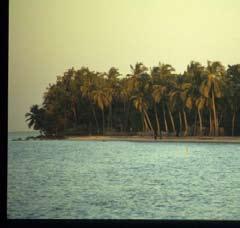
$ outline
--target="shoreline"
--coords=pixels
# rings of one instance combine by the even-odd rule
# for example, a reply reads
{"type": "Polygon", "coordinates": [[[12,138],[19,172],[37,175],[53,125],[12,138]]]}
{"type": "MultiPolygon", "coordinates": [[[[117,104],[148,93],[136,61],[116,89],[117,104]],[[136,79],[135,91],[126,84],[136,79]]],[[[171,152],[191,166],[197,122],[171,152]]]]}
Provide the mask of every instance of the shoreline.
{"type": "Polygon", "coordinates": [[[239,143],[240,145],[240,137],[238,136],[233,137],[231,136],[224,136],[214,137],[205,136],[201,137],[197,136],[188,137],[190,136],[182,137],[174,137],[176,136],[168,137],[162,137],[162,139],[159,138],[155,140],[153,137],[147,136],[68,136],[64,139],[66,140],[77,141],[118,141],[139,142],[179,142],[200,143],[205,143],[203,142],[212,143],[239,143]]]}
{"type": "Polygon", "coordinates": [[[86,136],[77,136],[71,135],[73,136],[57,136],[59,137],[53,136],[48,137],[46,136],[32,136],[24,138],[20,138],[12,139],[12,141],[18,141],[39,140],[58,140],[79,141],[116,141],[137,142],[154,142],[158,143],[162,142],[187,143],[239,143],[240,145],[240,136],[220,136],[216,137],[212,136],[182,136],[178,137],[174,136],[163,136],[160,140],[160,138],[155,139],[151,136],[104,136],[98,135],[86,136]]]}

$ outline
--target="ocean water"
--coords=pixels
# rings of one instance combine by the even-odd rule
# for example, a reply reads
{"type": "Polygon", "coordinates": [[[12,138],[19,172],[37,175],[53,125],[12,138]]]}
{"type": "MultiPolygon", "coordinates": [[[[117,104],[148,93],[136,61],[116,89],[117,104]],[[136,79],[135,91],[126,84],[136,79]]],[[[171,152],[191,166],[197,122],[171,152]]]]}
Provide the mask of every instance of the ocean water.
{"type": "Polygon", "coordinates": [[[12,141],[13,138],[29,136],[29,133],[10,133],[8,144],[8,218],[35,219],[183,219],[240,220],[240,144],[192,143],[138,142],[77,141],[63,140],[29,141],[12,141]]]}

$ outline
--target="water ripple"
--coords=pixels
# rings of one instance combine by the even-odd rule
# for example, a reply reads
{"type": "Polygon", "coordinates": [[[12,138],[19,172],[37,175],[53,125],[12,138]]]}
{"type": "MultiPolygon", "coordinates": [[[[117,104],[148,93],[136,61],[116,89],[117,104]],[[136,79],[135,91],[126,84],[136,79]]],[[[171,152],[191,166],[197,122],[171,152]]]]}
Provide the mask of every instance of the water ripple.
{"type": "Polygon", "coordinates": [[[9,141],[8,176],[8,218],[23,218],[27,219],[42,218],[52,219],[57,218],[73,219],[92,218],[117,218],[131,219],[135,218],[146,219],[212,219],[235,220],[240,219],[240,167],[239,144],[213,144],[203,143],[199,144],[193,143],[144,143],[122,142],[93,142],[59,141],[9,141]],[[188,153],[185,152],[188,146],[188,153]]]}

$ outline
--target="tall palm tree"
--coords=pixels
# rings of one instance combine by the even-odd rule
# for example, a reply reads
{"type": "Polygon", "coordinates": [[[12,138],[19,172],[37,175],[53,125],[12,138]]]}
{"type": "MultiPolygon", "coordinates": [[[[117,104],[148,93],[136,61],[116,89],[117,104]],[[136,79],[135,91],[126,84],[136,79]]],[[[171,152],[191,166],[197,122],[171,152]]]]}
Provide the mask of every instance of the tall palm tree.
{"type": "Polygon", "coordinates": [[[133,100],[133,103],[136,109],[141,113],[142,117],[143,126],[143,130],[148,129],[150,129],[153,133],[153,129],[147,110],[149,106],[150,95],[149,93],[151,90],[151,85],[150,76],[147,72],[148,68],[142,63],[136,63],[135,67],[134,68],[131,64],[130,66],[132,71],[132,73],[126,76],[128,76],[128,90],[131,95],[131,100],[133,100]]]}
{"type": "Polygon", "coordinates": [[[237,65],[228,65],[226,83],[227,83],[227,87],[225,89],[225,94],[226,100],[229,105],[230,109],[232,112],[232,128],[231,133],[233,137],[235,134],[235,126],[238,112],[240,111],[240,102],[239,104],[240,96],[240,64],[235,64],[237,65]]]}
{"type": "Polygon", "coordinates": [[[135,108],[141,113],[143,117],[143,121],[144,125],[143,124],[143,129],[150,130],[153,132],[154,131],[148,114],[147,112],[148,106],[148,104],[142,93],[140,94],[132,97],[135,108]]]}
{"type": "Polygon", "coordinates": [[[107,78],[106,83],[106,89],[105,87],[106,93],[110,102],[109,107],[108,124],[108,129],[109,127],[112,131],[112,112],[113,112],[112,108],[112,104],[114,96],[117,91],[116,92],[117,88],[118,78],[120,75],[119,70],[117,68],[113,67],[112,66],[106,74],[105,74],[107,78]]]}
{"type": "Polygon", "coordinates": [[[87,98],[90,104],[90,108],[91,108],[96,125],[97,131],[99,134],[99,125],[98,120],[97,118],[95,109],[93,103],[94,103],[93,96],[93,92],[96,88],[96,81],[95,83],[96,74],[95,74],[87,69],[83,69],[84,71],[84,76],[88,76],[85,78],[84,77],[83,83],[80,87],[80,90],[82,94],[82,96],[87,98]]]}
{"type": "Polygon", "coordinates": [[[200,135],[200,137],[203,133],[202,115],[201,113],[204,108],[206,105],[206,98],[203,96],[198,97],[195,101],[195,106],[197,109],[199,119],[200,135]]]}
{"type": "Polygon", "coordinates": [[[139,91],[141,84],[144,85],[141,79],[145,78],[148,69],[143,63],[139,62],[141,63],[136,63],[134,68],[131,64],[130,66],[131,70],[131,74],[127,74],[128,79],[128,83],[127,87],[129,92],[131,93],[135,93],[139,92],[139,91]],[[145,75],[144,76],[144,77],[141,76],[145,75]]]}
{"type": "Polygon", "coordinates": [[[104,88],[103,90],[109,102],[108,107],[109,107],[108,122],[108,129],[111,129],[112,131],[112,105],[114,92],[114,88],[110,87],[106,87],[108,88],[104,88]]]}
{"type": "MultiPolygon", "coordinates": [[[[165,91],[166,91],[166,87],[161,85],[153,85],[152,98],[153,96],[154,106],[155,115],[157,126],[157,134],[160,135],[161,131],[160,122],[158,116],[158,114],[156,104],[159,104],[161,101],[165,91]]],[[[166,131],[168,130],[167,123],[165,118],[167,117],[164,114],[165,119],[164,117],[166,131]]]]}
{"type": "Polygon", "coordinates": [[[218,136],[219,132],[218,121],[215,98],[219,98],[222,96],[221,89],[221,82],[220,77],[223,76],[224,72],[224,68],[220,62],[212,62],[208,61],[208,64],[206,70],[206,74],[205,78],[202,83],[200,87],[200,90],[201,94],[208,98],[209,97],[211,96],[213,113],[214,125],[214,135],[217,136],[218,136]]]}
{"type": "Polygon", "coordinates": [[[110,101],[107,95],[103,90],[99,89],[95,90],[92,93],[93,100],[97,106],[101,109],[102,113],[102,125],[103,135],[105,132],[105,128],[104,124],[105,126],[104,113],[104,109],[108,107],[110,103],[110,101]]]}
{"type": "Polygon", "coordinates": [[[162,82],[163,82],[163,81],[166,77],[170,77],[175,70],[170,64],[166,64],[159,62],[158,66],[154,66],[151,70],[151,74],[154,84],[158,84],[162,82]]]}
{"type": "MultiPolygon", "coordinates": [[[[154,66],[151,70],[151,74],[152,82],[155,88],[154,89],[154,93],[152,93],[152,94],[154,102],[155,104],[158,99],[160,99],[158,103],[162,102],[162,107],[164,120],[165,130],[168,134],[169,129],[166,118],[166,108],[167,108],[170,118],[173,130],[175,133],[175,126],[171,111],[168,104],[167,97],[167,88],[169,88],[169,82],[172,75],[175,70],[170,64],[166,64],[159,62],[158,66],[154,66]]],[[[159,128],[161,127],[158,127],[158,132],[160,131],[159,128]]],[[[158,122],[157,120],[157,124],[158,126],[158,122]]],[[[155,109],[156,111],[156,106],[155,109]]]]}
{"type": "Polygon", "coordinates": [[[180,75],[176,77],[176,81],[171,81],[171,89],[169,93],[169,100],[171,109],[176,111],[177,113],[178,111],[179,119],[179,126],[180,133],[182,130],[182,125],[183,127],[182,120],[182,113],[184,118],[185,131],[184,135],[187,135],[188,133],[188,125],[187,118],[185,110],[186,105],[187,95],[192,85],[188,82],[185,82],[183,76],[180,75]]]}
{"type": "Polygon", "coordinates": [[[201,115],[202,109],[199,110],[198,107],[200,99],[202,96],[199,90],[200,87],[203,80],[203,74],[205,69],[203,65],[198,62],[194,61],[191,61],[189,65],[187,67],[187,71],[184,72],[184,77],[187,79],[185,80],[191,83],[191,86],[188,91],[187,95],[186,104],[185,104],[189,111],[190,109],[195,116],[195,125],[194,127],[196,131],[196,127],[197,121],[196,123],[197,117],[198,115],[199,119],[199,125],[201,125],[200,135],[202,131],[202,120],[201,115]],[[197,106],[196,104],[197,102],[197,106]]]}
{"type": "Polygon", "coordinates": [[[129,118],[129,117],[131,106],[131,101],[130,99],[132,95],[132,91],[129,85],[130,78],[124,78],[120,81],[120,85],[119,98],[120,100],[123,104],[123,118],[124,116],[123,125],[123,129],[125,132],[128,126],[129,118]]]}

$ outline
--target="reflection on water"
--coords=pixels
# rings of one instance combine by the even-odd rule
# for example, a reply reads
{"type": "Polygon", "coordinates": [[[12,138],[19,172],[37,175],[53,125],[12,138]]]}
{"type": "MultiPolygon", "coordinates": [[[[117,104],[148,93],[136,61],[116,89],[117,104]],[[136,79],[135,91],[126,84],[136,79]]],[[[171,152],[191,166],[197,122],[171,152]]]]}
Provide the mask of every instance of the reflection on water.
{"type": "Polygon", "coordinates": [[[126,142],[56,141],[9,141],[8,178],[8,218],[47,218],[51,219],[58,218],[70,219],[93,218],[116,218],[132,219],[136,218],[153,219],[240,219],[240,144],[190,143],[146,143],[126,142]]]}

